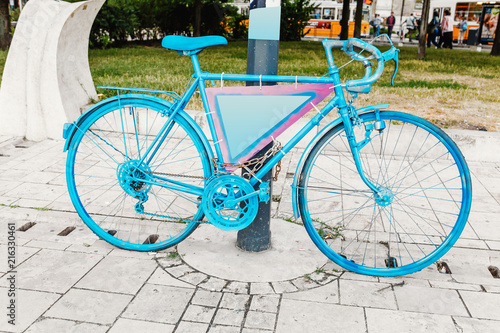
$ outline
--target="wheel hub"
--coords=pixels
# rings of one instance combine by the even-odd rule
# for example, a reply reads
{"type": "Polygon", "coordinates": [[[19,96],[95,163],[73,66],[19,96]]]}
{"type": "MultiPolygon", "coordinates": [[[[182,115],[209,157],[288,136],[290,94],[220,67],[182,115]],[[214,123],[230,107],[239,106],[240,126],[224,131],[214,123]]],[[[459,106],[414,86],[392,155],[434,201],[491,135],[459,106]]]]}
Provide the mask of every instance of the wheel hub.
{"type": "Polygon", "coordinates": [[[375,193],[375,200],[378,205],[383,206],[387,206],[391,204],[394,198],[394,193],[393,195],[392,191],[387,188],[383,188],[379,193],[375,193]]]}
{"type": "Polygon", "coordinates": [[[120,185],[125,192],[135,198],[142,198],[150,190],[151,186],[149,182],[151,179],[151,170],[148,165],[139,161],[135,160],[131,160],[120,164],[117,169],[117,175],[120,185]]]}

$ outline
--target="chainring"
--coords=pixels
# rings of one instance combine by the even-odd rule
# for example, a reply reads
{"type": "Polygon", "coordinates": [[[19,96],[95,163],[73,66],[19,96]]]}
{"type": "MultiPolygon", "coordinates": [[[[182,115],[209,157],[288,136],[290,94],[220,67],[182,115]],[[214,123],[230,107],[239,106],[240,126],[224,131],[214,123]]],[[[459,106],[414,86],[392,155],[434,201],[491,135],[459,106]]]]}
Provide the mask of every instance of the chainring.
{"type": "Polygon", "coordinates": [[[218,177],[209,182],[205,188],[202,201],[202,207],[205,215],[213,225],[223,230],[240,230],[245,228],[252,223],[256,216],[258,211],[259,203],[258,194],[240,201],[237,198],[256,192],[252,186],[246,180],[239,176],[226,174],[218,177]]]}

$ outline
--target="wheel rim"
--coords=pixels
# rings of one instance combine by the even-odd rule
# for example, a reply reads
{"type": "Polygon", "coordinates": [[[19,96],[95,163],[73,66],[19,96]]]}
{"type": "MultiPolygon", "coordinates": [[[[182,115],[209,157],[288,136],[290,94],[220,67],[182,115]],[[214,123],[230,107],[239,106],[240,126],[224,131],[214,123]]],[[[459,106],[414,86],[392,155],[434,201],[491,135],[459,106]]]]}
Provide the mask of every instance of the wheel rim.
{"type": "Polygon", "coordinates": [[[176,174],[175,180],[203,188],[206,177],[210,176],[210,166],[204,146],[201,140],[186,121],[178,115],[160,149],[150,163],[140,162],[146,149],[150,146],[157,133],[167,118],[161,115],[166,106],[137,99],[120,102],[127,107],[121,107],[116,103],[110,103],[91,116],[81,125],[74,138],[68,154],[67,169],[68,188],[74,205],[82,219],[98,236],[115,245],[127,249],[143,251],[157,250],[176,244],[194,230],[203,216],[198,196],[164,188],[153,183],[157,176],[167,177],[163,173],[176,174]]]}
{"type": "MultiPolygon", "coordinates": [[[[300,210],[307,230],[320,250],[333,260],[348,269],[363,274],[389,276],[408,274],[421,269],[441,257],[456,241],[465,225],[470,207],[471,195],[469,171],[459,151],[446,134],[433,125],[416,117],[394,112],[381,112],[380,117],[386,120],[385,139],[373,140],[361,150],[362,161],[367,177],[384,191],[379,196],[372,193],[360,179],[347,147],[342,125],[337,126],[329,140],[324,139],[314,148],[303,169],[304,175],[299,191],[300,210]],[[330,165],[335,171],[327,171],[325,165],[330,165]]],[[[374,113],[360,116],[365,121],[375,121],[374,113]]],[[[363,138],[365,130],[357,128],[357,137],[363,138]]]]}

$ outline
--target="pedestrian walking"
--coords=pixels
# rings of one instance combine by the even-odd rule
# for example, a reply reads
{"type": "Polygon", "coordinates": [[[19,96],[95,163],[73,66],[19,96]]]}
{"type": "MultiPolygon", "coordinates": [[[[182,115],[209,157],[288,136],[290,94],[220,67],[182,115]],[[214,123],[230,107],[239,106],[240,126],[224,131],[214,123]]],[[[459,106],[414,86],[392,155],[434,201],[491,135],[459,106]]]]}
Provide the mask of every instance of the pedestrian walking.
{"type": "Polygon", "coordinates": [[[417,20],[416,18],[416,29],[417,33],[416,34],[415,39],[419,39],[421,27],[421,18],[420,16],[417,20]]]}
{"type": "Polygon", "coordinates": [[[386,23],[388,30],[388,36],[390,37],[392,36],[392,32],[396,21],[394,14],[394,12],[391,12],[391,15],[386,19],[386,23]]]}
{"type": "Polygon", "coordinates": [[[409,40],[411,43],[412,39],[412,36],[415,30],[416,26],[416,20],[412,12],[410,15],[411,16],[407,18],[405,22],[406,26],[406,28],[408,31],[409,40]]]}
{"type": "Polygon", "coordinates": [[[448,48],[452,49],[453,31],[453,24],[451,18],[450,12],[447,8],[444,12],[444,15],[441,23],[442,35],[442,39],[441,39],[438,47],[448,48]]]}
{"type": "Polygon", "coordinates": [[[431,42],[435,47],[439,47],[439,42],[438,44],[437,38],[440,34],[440,26],[439,13],[434,11],[432,20],[429,22],[427,31],[428,29],[427,47],[431,47],[431,42]]]}
{"type": "Polygon", "coordinates": [[[464,16],[463,16],[457,26],[459,30],[458,43],[459,45],[463,45],[463,41],[465,33],[467,30],[467,18],[464,16]]]}
{"type": "Polygon", "coordinates": [[[382,23],[382,19],[381,19],[379,14],[375,14],[375,17],[370,22],[371,26],[372,24],[374,37],[379,37],[380,27],[382,23]]]}

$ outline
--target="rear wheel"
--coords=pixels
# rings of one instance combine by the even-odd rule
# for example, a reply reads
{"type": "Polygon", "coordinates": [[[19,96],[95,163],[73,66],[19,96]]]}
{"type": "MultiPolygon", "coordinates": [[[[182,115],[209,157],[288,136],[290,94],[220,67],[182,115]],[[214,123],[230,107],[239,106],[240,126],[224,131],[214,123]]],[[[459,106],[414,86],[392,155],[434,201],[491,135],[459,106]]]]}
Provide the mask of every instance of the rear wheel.
{"type": "Polygon", "coordinates": [[[131,250],[148,251],[157,250],[174,245],[189,235],[197,226],[203,217],[201,205],[201,196],[206,180],[211,174],[210,162],[203,141],[182,114],[177,114],[163,137],[152,158],[150,153],[145,159],[145,153],[150,147],[168,118],[164,113],[169,109],[169,105],[147,99],[126,97],[105,104],[91,114],[77,129],[68,152],[67,161],[67,184],[72,201],[81,218],[97,235],[115,246],[131,250]],[[188,186],[191,191],[185,191],[188,186]]]}
{"type": "MultiPolygon", "coordinates": [[[[463,157],[456,145],[443,131],[423,119],[403,113],[386,111],[379,114],[386,127],[381,133],[374,129],[370,134],[370,142],[360,150],[360,157],[366,177],[383,191],[377,195],[367,187],[358,175],[342,123],[333,128],[322,137],[308,155],[299,179],[299,208],[307,231],[318,248],[332,260],[347,269],[362,274],[384,276],[396,276],[418,271],[434,262],[447,252],[457,240],[467,221],[471,203],[471,186],[469,170],[463,157]]],[[[354,127],[357,142],[361,142],[367,133],[365,126],[376,122],[375,112],[359,115],[364,126],[354,127]]]]}

